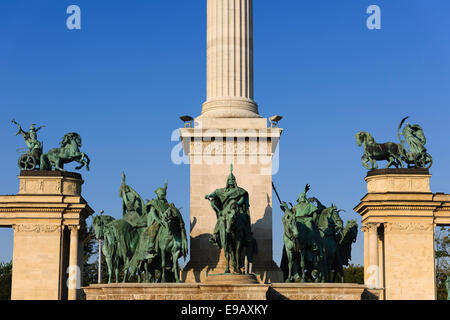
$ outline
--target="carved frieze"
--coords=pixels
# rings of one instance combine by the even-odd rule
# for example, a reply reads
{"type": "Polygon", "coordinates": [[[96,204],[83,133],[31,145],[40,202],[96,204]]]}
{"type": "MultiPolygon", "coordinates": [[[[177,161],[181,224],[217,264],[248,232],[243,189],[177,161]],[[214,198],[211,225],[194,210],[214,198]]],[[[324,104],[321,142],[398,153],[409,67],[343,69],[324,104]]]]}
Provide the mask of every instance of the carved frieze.
{"type": "Polygon", "coordinates": [[[49,233],[60,232],[62,228],[62,226],[60,225],[48,224],[20,224],[16,225],[13,225],[14,232],[17,233],[49,233]]]}
{"type": "Polygon", "coordinates": [[[386,229],[388,232],[393,231],[432,231],[434,227],[434,225],[433,224],[406,222],[389,222],[391,223],[386,223],[386,229]]]}

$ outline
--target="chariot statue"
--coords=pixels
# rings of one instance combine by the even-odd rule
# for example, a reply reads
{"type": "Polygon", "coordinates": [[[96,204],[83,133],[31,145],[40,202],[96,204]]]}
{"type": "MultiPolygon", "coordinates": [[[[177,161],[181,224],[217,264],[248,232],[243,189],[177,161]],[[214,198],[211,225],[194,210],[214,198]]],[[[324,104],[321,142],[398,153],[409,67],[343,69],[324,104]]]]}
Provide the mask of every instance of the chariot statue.
{"type": "Polygon", "coordinates": [[[410,117],[406,117],[401,121],[397,131],[397,135],[400,143],[390,142],[378,144],[370,133],[362,131],[356,134],[356,141],[358,146],[364,145],[364,152],[362,158],[362,164],[367,170],[378,169],[377,161],[387,160],[386,169],[392,166],[404,168],[406,163],[407,168],[430,168],[433,162],[431,156],[425,147],[426,139],[422,128],[417,124],[412,125],[407,122],[402,131],[401,129],[405,122],[410,117]]]}
{"type": "Polygon", "coordinates": [[[42,154],[43,150],[43,146],[42,142],[38,141],[37,136],[37,132],[46,126],[41,126],[36,129],[35,124],[32,124],[28,132],[24,131],[20,125],[14,120],[10,121],[17,126],[18,130],[16,136],[20,134],[22,135],[26,143],[28,150],[26,154],[21,155],[18,161],[18,165],[21,170],[35,170],[39,166],[40,162],[40,158],[42,154]]]}
{"type": "Polygon", "coordinates": [[[37,139],[37,132],[46,126],[41,126],[36,129],[35,124],[31,124],[29,132],[25,132],[19,124],[13,119],[12,123],[18,126],[19,130],[16,135],[22,134],[27,145],[28,151],[27,153],[20,156],[18,164],[20,170],[34,170],[38,169],[42,171],[51,171],[49,170],[66,171],[63,166],[68,163],[77,162],[81,164],[74,169],[79,170],[84,166],[89,171],[90,158],[78,149],[82,146],[82,141],[80,135],[77,133],[72,132],[64,135],[60,143],[60,148],[52,148],[48,153],[43,153],[43,143],[37,139]]]}

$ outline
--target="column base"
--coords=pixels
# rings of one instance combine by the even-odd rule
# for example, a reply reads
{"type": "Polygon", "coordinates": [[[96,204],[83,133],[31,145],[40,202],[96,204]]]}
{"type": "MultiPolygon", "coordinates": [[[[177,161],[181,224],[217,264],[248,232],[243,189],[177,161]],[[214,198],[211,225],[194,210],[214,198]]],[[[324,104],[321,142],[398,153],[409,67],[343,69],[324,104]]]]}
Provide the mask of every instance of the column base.
{"type": "Polygon", "coordinates": [[[258,106],[253,100],[240,98],[220,98],[218,99],[210,100],[204,103],[202,109],[202,115],[198,118],[261,118],[258,112],[258,106]]]}

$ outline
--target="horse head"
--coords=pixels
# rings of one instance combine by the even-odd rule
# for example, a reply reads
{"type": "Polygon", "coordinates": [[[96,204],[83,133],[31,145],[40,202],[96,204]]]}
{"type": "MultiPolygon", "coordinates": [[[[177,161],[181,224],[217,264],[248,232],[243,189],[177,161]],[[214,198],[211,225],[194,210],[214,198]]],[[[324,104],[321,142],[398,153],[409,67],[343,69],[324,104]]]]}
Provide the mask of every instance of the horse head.
{"type": "Polygon", "coordinates": [[[71,145],[74,143],[75,143],[77,149],[81,147],[82,147],[82,142],[81,137],[78,133],[72,132],[71,132],[64,135],[60,143],[61,148],[65,148],[66,146],[71,145]]]}
{"type": "Polygon", "coordinates": [[[102,215],[100,216],[95,216],[94,215],[92,224],[94,228],[95,233],[95,237],[98,239],[103,239],[105,236],[106,227],[110,222],[114,221],[114,218],[107,216],[102,215]]]}
{"type": "Polygon", "coordinates": [[[356,242],[357,235],[358,231],[358,225],[356,220],[349,220],[346,225],[344,231],[344,235],[343,242],[352,243],[356,242]]]}
{"type": "Polygon", "coordinates": [[[367,137],[367,133],[362,131],[361,131],[356,134],[356,140],[358,147],[361,147],[362,144],[366,142],[367,137]]]}

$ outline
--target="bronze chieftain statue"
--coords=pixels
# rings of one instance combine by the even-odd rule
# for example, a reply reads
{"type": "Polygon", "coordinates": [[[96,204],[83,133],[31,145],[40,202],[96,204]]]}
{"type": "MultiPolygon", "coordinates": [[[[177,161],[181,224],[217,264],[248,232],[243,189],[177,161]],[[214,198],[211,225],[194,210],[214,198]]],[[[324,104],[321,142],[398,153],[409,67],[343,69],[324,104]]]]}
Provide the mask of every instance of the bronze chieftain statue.
{"type": "Polygon", "coordinates": [[[381,144],[376,143],[375,140],[370,133],[361,131],[356,134],[356,139],[358,146],[364,145],[364,152],[362,158],[362,164],[367,170],[378,169],[377,161],[388,161],[386,169],[393,165],[398,168],[399,167],[403,168],[405,163],[409,168],[413,167],[418,168],[430,168],[432,165],[432,157],[428,153],[425,147],[426,139],[422,128],[417,124],[412,125],[407,123],[401,132],[400,130],[408,118],[408,116],[401,121],[397,131],[398,138],[400,143],[389,142],[381,144]],[[409,145],[409,152],[405,146],[405,142],[409,145]]]}
{"type": "Polygon", "coordinates": [[[344,229],[337,207],[333,205],[327,209],[316,197],[308,198],[307,193],[310,189],[310,185],[306,185],[304,192],[300,193],[296,205],[290,207],[286,202],[282,202],[274,186],[273,187],[280,202],[281,209],[284,213],[283,219],[284,231],[284,245],[281,266],[283,270],[286,282],[302,281],[327,282],[336,281],[337,276],[341,275],[341,281],[344,282],[342,265],[348,265],[351,255],[351,244],[356,241],[357,231],[357,224],[355,220],[349,221],[344,229]]]}
{"type": "Polygon", "coordinates": [[[125,174],[122,174],[122,182],[119,194],[123,203],[123,218],[118,220],[108,216],[94,216],[93,224],[97,238],[104,240],[105,244],[103,251],[108,265],[109,281],[110,283],[113,270],[116,274],[116,282],[118,282],[118,270],[123,268],[124,272],[123,282],[126,282],[129,278],[137,273],[140,282],[143,271],[143,282],[180,282],[178,261],[180,257],[186,258],[188,252],[185,225],[180,212],[172,203],[168,203],[166,198],[167,192],[167,181],[163,188],[158,188],[155,192],[157,197],[145,204],[139,194],[125,182],[125,174]]]}
{"type": "Polygon", "coordinates": [[[231,164],[231,171],[226,184],[225,188],[216,190],[212,193],[204,197],[210,201],[212,207],[216,214],[217,220],[213,235],[211,236],[210,240],[219,250],[223,249],[227,262],[225,273],[231,273],[230,266],[230,261],[234,273],[242,273],[242,269],[244,262],[244,248],[249,249],[246,254],[251,258],[254,253],[255,243],[251,232],[249,202],[249,196],[247,191],[242,188],[238,187],[235,176],[233,174],[233,167],[231,164]]]}

